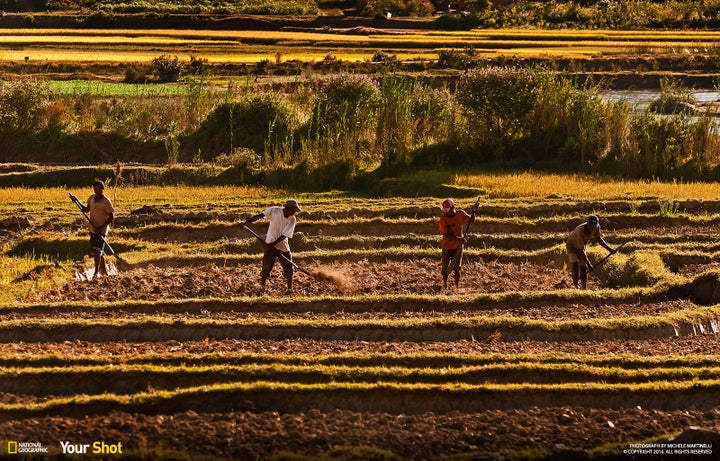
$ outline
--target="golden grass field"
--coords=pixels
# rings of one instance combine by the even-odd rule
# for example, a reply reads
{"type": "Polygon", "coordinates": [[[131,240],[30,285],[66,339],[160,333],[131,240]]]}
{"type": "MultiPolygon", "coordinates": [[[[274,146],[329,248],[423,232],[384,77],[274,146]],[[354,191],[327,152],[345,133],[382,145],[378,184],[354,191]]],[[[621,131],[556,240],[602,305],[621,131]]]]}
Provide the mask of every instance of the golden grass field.
{"type": "Polygon", "coordinates": [[[454,184],[469,187],[475,187],[487,190],[490,197],[503,198],[535,198],[540,199],[551,196],[593,200],[603,199],[654,198],[664,200],[682,200],[687,199],[710,200],[719,198],[717,184],[710,182],[665,182],[654,180],[614,180],[586,175],[564,174],[546,174],[531,172],[505,174],[460,174],[455,177],[454,184]]]}
{"type": "MultiPolygon", "coordinates": [[[[631,200],[638,199],[677,200],[715,200],[720,199],[716,182],[666,182],[655,180],[618,180],[597,176],[573,174],[552,174],[532,172],[512,173],[486,173],[418,172],[413,175],[417,180],[444,184],[450,186],[479,189],[484,191],[483,199],[499,199],[512,198],[538,201],[562,198],[577,200],[631,200]]],[[[263,187],[237,186],[122,186],[115,188],[110,184],[105,193],[110,197],[117,196],[126,203],[135,205],[165,203],[192,205],[207,203],[249,203],[262,198],[267,201],[280,200],[289,194],[319,203],[342,202],[349,203],[355,200],[346,198],[343,192],[310,193],[297,193],[263,187]]],[[[47,203],[63,203],[68,201],[68,192],[72,192],[81,198],[92,193],[89,187],[85,192],[54,187],[37,189],[14,188],[0,188],[0,209],[10,210],[17,207],[47,203]]],[[[388,199],[357,199],[369,203],[376,201],[386,203],[388,199]]],[[[433,204],[420,197],[413,201],[424,204],[433,204]]],[[[406,199],[398,198],[398,202],[406,202],[406,199]]]]}
{"type": "Polygon", "coordinates": [[[436,59],[440,50],[472,46],[480,57],[507,56],[530,57],[581,57],[626,54],[634,49],[656,54],[688,54],[705,53],[716,46],[720,33],[715,31],[672,32],[591,30],[573,31],[524,30],[520,29],[480,30],[464,32],[412,31],[391,31],[381,34],[376,31],[359,29],[322,32],[266,31],[145,30],[53,29],[0,29],[0,60],[66,61],[127,62],[147,61],[161,54],[195,55],[214,63],[256,62],[263,59],[286,61],[291,60],[310,61],[321,60],[330,53],[338,59],[349,60],[369,60],[375,51],[380,50],[397,55],[397,59],[436,59]]]}

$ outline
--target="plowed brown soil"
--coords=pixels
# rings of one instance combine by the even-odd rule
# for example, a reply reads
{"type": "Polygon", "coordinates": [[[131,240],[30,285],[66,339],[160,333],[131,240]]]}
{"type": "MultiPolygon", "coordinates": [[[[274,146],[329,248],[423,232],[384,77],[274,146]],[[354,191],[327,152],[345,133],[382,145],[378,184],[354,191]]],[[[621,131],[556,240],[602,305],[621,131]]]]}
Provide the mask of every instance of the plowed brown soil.
{"type": "Polygon", "coordinates": [[[229,352],[310,355],[353,353],[380,353],[413,354],[425,352],[466,354],[471,353],[525,354],[558,353],[590,355],[611,355],[630,354],[649,357],[668,355],[690,356],[695,355],[720,355],[720,339],[715,335],[696,335],[661,339],[633,340],[578,341],[569,342],[523,341],[508,342],[500,341],[495,338],[478,338],[474,341],[432,342],[410,342],[326,341],[307,339],[266,340],[262,339],[244,340],[233,339],[223,340],[147,342],[107,342],[99,343],[80,341],[71,341],[60,343],[0,343],[0,354],[56,354],[60,356],[79,356],[87,354],[111,357],[131,357],[144,354],[203,354],[209,351],[220,354],[229,352]]]}
{"type": "MultiPolygon", "coordinates": [[[[171,459],[265,460],[283,451],[305,454],[311,460],[340,445],[362,445],[389,450],[405,460],[434,460],[457,454],[470,454],[462,460],[501,459],[505,451],[522,452],[535,459],[552,453],[555,460],[589,459],[588,450],[611,444],[610,459],[650,461],[652,457],[629,457],[621,452],[628,444],[683,431],[691,426],[720,427],[720,408],[706,402],[686,405],[689,395],[679,395],[666,407],[661,403],[655,408],[684,408],[676,411],[651,408],[652,403],[625,405],[622,396],[604,406],[590,396],[577,405],[544,397],[523,406],[504,402],[490,410],[470,412],[462,400],[462,411],[439,410],[431,413],[424,398],[407,402],[407,411],[391,410],[382,399],[357,407],[337,407],[279,413],[280,406],[265,406],[249,401],[230,402],[233,411],[218,413],[216,408],[200,408],[208,402],[198,396],[194,406],[170,405],[161,411],[151,404],[121,411],[58,412],[51,416],[11,417],[12,410],[0,414],[0,457],[4,456],[3,440],[36,441],[59,450],[59,441],[120,443],[140,459],[157,459],[156,449],[171,459]]],[[[266,294],[259,291],[260,256],[252,264],[167,267],[137,266],[96,282],[72,280],[43,291],[29,290],[26,301],[41,304],[54,301],[57,305],[25,306],[0,310],[0,320],[24,324],[24,320],[138,318],[147,315],[179,319],[272,319],[346,320],[477,315],[544,320],[579,320],[634,316],[650,317],[695,307],[686,299],[591,302],[557,300],[542,306],[529,295],[526,303],[455,307],[451,305],[456,290],[442,290],[438,259],[421,257],[379,262],[341,260],[320,265],[299,257],[296,262],[310,271],[329,270],[348,279],[348,287],[296,272],[294,298],[284,297],[285,283],[278,266],[274,270],[266,294]],[[213,309],[163,311],[161,307],[98,307],[83,301],[177,300],[185,298],[201,298],[187,303],[215,305],[213,309]],[[391,294],[409,295],[422,294],[449,301],[444,311],[412,306],[374,308],[372,299],[391,294]],[[302,310],[307,297],[353,295],[368,305],[346,312],[330,308],[302,310]],[[236,305],[231,298],[249,296],[236,305]],[[81,303],[67,308],[69,301],[81,303]],[[271,302],[280,307],[267,309],[271,302]]],[[[481,353],[520,355],[526,361],[538,354],[578,354],[596,358],[623,355],[685,358],[720,356],[719,335],[694,335],[667,338],[588,341],[532,341],[519,335],[512,341],[501,331],[467,340],[423,341],[381,340],[312,340],[310,336],[284,340],[246,339],[179,341],[77,341],[77,332],[67,332],[68,341],[0,343],[0,354],[10,363],[34,360],[36,354],[66,357],[104,356],[120,364],[142,355],[186,356],[252,353],[301,357],[349,353],[398,355],[428,353],[466,354],[481,353]]],[[[468,294],[550,290],[571,285],[567,269],[553,265],[506,263],[467,258],[458,292],[468,294]]],[[[689,236],[700,231],[686,219],[620,217],[608,221],[608,229],[634,229],[645,224],[674,226],[654,229],[651,235],[666,235],[675,231],[689,236]]],[[[49,399],[47,386],[36,392],[8,387],[0,395],[0,403],[26,405],[49,399]]],[[[513,232],[565,232],[566,222],[499,223],[513,232]]],[[[171,237],[190,242],[227,238],[225,224],[212,229],[198,229],[189,238],[181,227],[171,237]]],[[[349,235],[353,222],[330,226],[327,234],[349,235]]],[[[679,270],[689,277],[714,266],[693,264],[679,270]]],[[[378,229],[363,229],[369,235],[385,235],[389,225],[380,223],[378,229]]],[[[604,287],[595,274],[589,275],[589,289],[604,287]]],[[[711,456],[688,458],[709,461],[720,454],[720,439],[711,456]]],[[[532,209],[517,215],[550,215],[551,211],[532,209]]],[[[159,240],[165,241],[167,229],[149,230],[159,240]]],[[[426,222],[427,234],[435,232],[434,213],[426,222]]],[[[319,226],[308,220],[306,229],[311,236],[319,226]]],[[[495,232],[489,219],[482,231],[495,232]]],[[[246,237],[240,228],[232,228],[238,238],[246,237]]],[[[135,224],[134,220],[118,227],[118,232],[135,224]]],[[[303,408],[324,408],[314,403],[303,408]]]]}
{"type": "Polygon", "coordinates": [[[710,271],[715,271],[720,270],[720,262],[712,262],[705,264],[691,264],[683,266],[678,269],[678,273],[679,273],[690,278],[693,278],[703,272],[710,271]]]}
{"type": "MultiPolygon", "coordinates": [[[[126,449],[146,453],[159,444],[182,455],[211,456],[231,460],[250,460],[265,459],[284,450],[313,456],[338,446],[359,445],[381,447],[407,460],[429,460],[460,453],[475,453],[474,459],[497,459],[501,451],[531,449],[541,453],[560,453],[558,460],[582,459],[583,450],[615,442],[621,443],[614,453],[617,459],[634,459],[621,454],[628,440],[642,440],[655,434],[675,432],[678,427],[701,426],[707,427],[720,426],[720,410],[700,411],[696,410],[664,412],[639,408],[623,409],[606,409],[552,406],[527,410],[491,411],[470,414],[457,412],[447,414],[425,413],[414,415],[379,413],[362,413],[338,410],[328,413],[314,411],[286,414],[262,412],[197,413],[192,411],[171,415],[153,415],[114,413],[103,416],[75,419],[51,417],[37,419],[31,426],[25,421],[7,421],[0,424],[0,432],[10,440],[33,440],[49,442],[60,440],[121,442],[126,449]]],[[[686,459],[718,459],[711,456],[686,459]]]]}
{"type": "MultiPolygon", "coordinates": [[[[290,319],[300,319],[321,322],[329,319],[346,321],[381,320],[423,319],[473,316],[480,315],[488,317],[509,317],[551,321],[574,320],[584,320],[600,318],[621,318],[629,316],[654,316],[698,307],[689,300],[676,300],[647,303],[640,302],[635,304],[619,303],[615,304],[605,303],[551,305],[539,307],[521,305],[498,308],[486,307],[475,311],[471,305],[465,309],[423,310],[422,311],[404,310],[406,304],[398,304],[397,310],[387,307],[382,311],[373,309],[371,305],[358,312],[345,311],[340,303],[336,309],[325,312],[297,310],[292,305],[287,307],[287,311],[275,310],[267,312],[260,308],[250,307],[246,313],[242,309],[214,311],[203,309],[197,312],[172,312],[156,311],[146,307],[147,312],[122,313],[123,317],[139,319],[146,315],[151,315],[155,318],[165,318],[185,321],[195,319],[214,319],[231,321],[265,319],[275,320],[290,319]]],[[[68,319],[106,319],[118,317],[119,311],[111,309],[70,308],[59,310],[43,311],[42,318],[68,319]]],[[[39,317],[37,313],[26,309],[0,311],[0,321],[14,320],[39,317]]]]}
{"type": "MultiPolygon", "coordinates": [[[[181,298],[244,296],[260,295],[259,277],[260,261],[255,265],[233,266],[223,267],[212,264],[201,267],[160,268],[152,265],[142,268],[136,268],[105,278],[98,282],[86,282],[72,281],[45,294],[27,300],[56,302],[75,300],[102,300],[111,301],[132,299],[153,300],[181,298]]],[[[355,263],[341,263],[318,266],[308,266],[306,270],[323,270],[342,275],[348,282],[347,287],[340,287],[331,281],[299,272],[295,275],[295,295],[302,296],[345,294],[379,295],[384,294],[429,294],[441,292],[443,287],[438,260],[416,259],[405,261],[387,261],[383,263],[372,263],[365,260],[355,263]]],[[[569,273],[562,268],[553,265],[515,264],[492,261],[464,263],[462,270],[460,290],[465,293],[479,293],[530,290],[552,290],[560,284],[569,285],[569,273]]],[[[287,287],[279,265],[273,271],[267,285],[267,293],[282,295],[287,287]]],[[[598,279],[589,276],[589,287],[602,286],[598,279]]]]}
{"type": "MultiPolygon", "coordinates": [[[[312,460],[335,447],[345,445],[362,445],[390,450],[405,460],[427,460],[460,453],[472,453],[472,459],[500,459],[503,451],[531,450],[537,455],[553,453],[557,459],[588,459],[588,450],[615,442],[619,446],[610,450],[610,459],[632,459],[621,454],[629,444],[662,434],[676,433],[693,426],[720,427],[720,409],[663,411],[639,407],[623,408],[566,407],[549,401],[547,406],[524,409],[491,410],[471,413],[456,411],[446,413],[424,412],[401,414],[339,410],[323,412],[317,410],[289,413],[254,411],[237,411],[222,413],[186,411],[165,414],[112,412],[103,416],[67,417],[48,417],[0,421],[0,431],[7,439],[55,444],[59,439],[87,443],[97,440],[122,444],[125,448],[152,460],[152,452],[157,446],[178,454],[173,459],[212,457],[227,460],[268,459],[285,450],[308,455],[312,460]]],[[[292,340],[280,341],[250,340],[141,343],[97,343],[77,342],[22,344],[0,344],[0,354],[54,354],[68,356],[89,354],[113,357],[130,357],[142,354],[166,354],[242,352],[285,353],[309,356],[350,352],[407,354],[425,352],[530,354],[560,352],[600,355],[631,353],[651,357],[666,354],[689,355],[720,354],[720,343],[714,335],[657,340],[549,343],[529,341],[506,343],[494,340],[445,342],[438,343],[292,340]]],[[[0,396],[3,403],[22,402],[25,397],[6,394],[0,396]]]]}

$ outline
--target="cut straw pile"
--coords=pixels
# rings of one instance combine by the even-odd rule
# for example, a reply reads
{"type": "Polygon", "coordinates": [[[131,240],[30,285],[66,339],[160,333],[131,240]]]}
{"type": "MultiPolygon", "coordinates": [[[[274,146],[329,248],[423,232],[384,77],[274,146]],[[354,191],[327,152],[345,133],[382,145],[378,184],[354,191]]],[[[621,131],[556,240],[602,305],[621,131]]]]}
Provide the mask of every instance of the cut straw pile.
{"type": "Polygon", "coordinates": [[[312,274],[318,278],[328,281],[336,285],[338,289],[342,292],[349,292],[352,286],[351,279],[347,275],[340,271],[320,268],[312,271],[312,274]]]}

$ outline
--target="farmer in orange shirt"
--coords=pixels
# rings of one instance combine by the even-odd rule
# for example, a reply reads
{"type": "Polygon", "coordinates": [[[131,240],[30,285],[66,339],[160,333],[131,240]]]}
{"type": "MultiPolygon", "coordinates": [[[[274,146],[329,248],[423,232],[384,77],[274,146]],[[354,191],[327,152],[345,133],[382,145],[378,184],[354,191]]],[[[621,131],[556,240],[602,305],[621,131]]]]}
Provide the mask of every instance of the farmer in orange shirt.
{"type": "Polygon", "coordinates": [[[439,224],[439,231],[442,235],[442,239],[441,246],[442,250],[441,267],[441,272],[443,279],[443,288],[447,290],[447,284],[449,272],[449,265],[451,260],[455,260],[454,267],[453,266],[455,287],[458,288],[459,284],[463,245],[466,241],[463,232],[463,224],[473,222],[474,220],[474,215],[469,215],[463,210],[456,210],[455,205],[452,199],[447,199],[442,202],[442,208],[443,214],[440,219],[439,224]]]}

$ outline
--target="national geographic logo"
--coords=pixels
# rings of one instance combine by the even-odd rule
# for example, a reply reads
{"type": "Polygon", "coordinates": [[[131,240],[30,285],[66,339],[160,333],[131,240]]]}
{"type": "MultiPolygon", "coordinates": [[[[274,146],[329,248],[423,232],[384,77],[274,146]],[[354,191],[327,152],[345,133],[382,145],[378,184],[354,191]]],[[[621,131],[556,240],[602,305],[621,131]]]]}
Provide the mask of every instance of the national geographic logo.
{"type": "MultiPolygon", "coordinates": [[[[63,454],[84,454],[107,455],[123,455],[123,446],[121,442],[112,443],[108,443],[104,441],[96,441],[92,443],[72,443],[68,441],[60,441],[60,447],[63,454]]],[[[49,454],[49,448],[39,442],[29,442],[7,441],[7,455],[18,455],[49,454]]]]}
{"type": "Polygon", "coordinates": [[[36,442],[26,442],[8,441],[7,450],[8,454],[48,454],[48,447],[45,447],[42,443],[36,442]]]}

